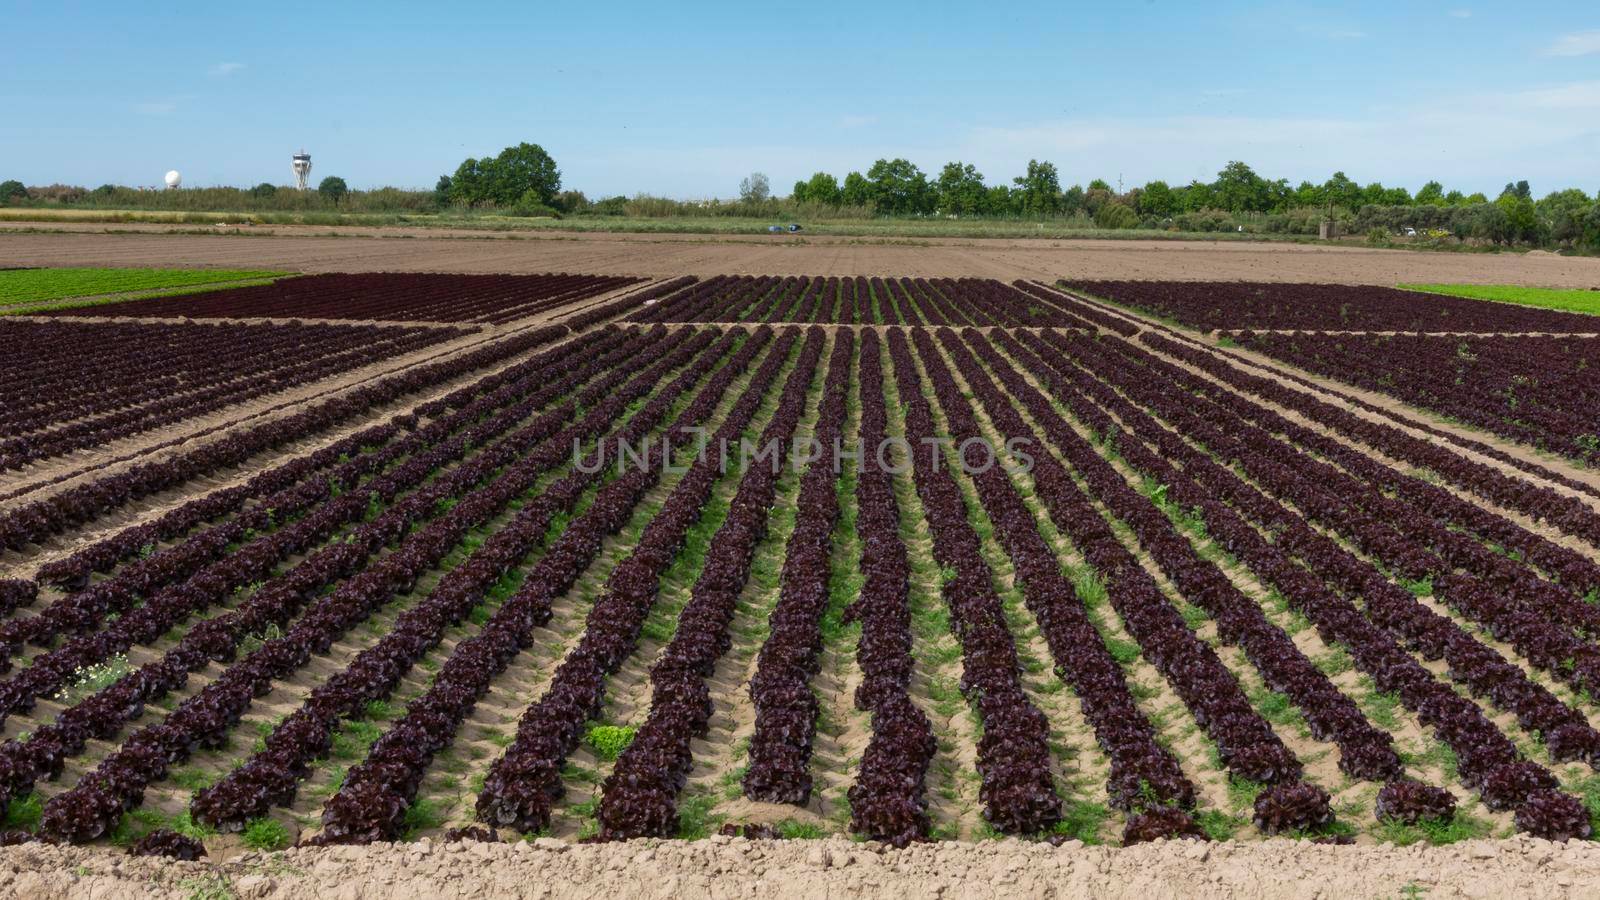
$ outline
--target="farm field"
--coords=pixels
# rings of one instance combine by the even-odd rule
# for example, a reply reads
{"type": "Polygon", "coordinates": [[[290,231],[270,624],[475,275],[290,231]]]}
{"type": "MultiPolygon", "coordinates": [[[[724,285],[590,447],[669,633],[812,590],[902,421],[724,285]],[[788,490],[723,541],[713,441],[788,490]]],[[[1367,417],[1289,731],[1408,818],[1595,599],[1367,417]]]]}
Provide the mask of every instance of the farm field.
{"type": "Polygon", "coordinates": [[[900,848],[935,840],[1134,845],[1166,838],[1408,845],[1496,838],[1589,839],[1599,812],[1600,492],[1581,431],[1595,337],[1584,316],[1375,288],[1066,282],[1050,277],[723,275],[685,277],[332,275],[119,306],[116,323],[66,312],[0,323],[0,345],[28,374],[3,387],[0,493],[0,765],[8,844],[41,839],[176,855],[415,840],[709,838],[862,839],[900,848]],[[94,458],[100,444],[191,417],[213,423],[185,438],[94,458]],[[246,418],[277,385],[298,379],[329,388],[246,418]],[[1472,337],[1384,336],[1444,320],[1472,337]],[[1509,387],[1526,406],[1512,430],[1495,404],[1509,387]],[[1564,380],[1516,383],[1527,363],[1564,380]],[[1347,395],[1316,378],[1359,379],[1347,395]]]}
{"type": "Polygon", "coordinates": [[[636,284],[641,279],[624,277],[576,276],[561,274],[512,276],[400,274],[323,274],[285,279],[273,283],[195,296],[155,298],[117,303],[113,309],[95,307],[54,309],[53,316],[84,316],[226,318],[285,318],[423,322],[500,323],[526,318],[636,284]]]}
{"type": "Polygon", "coordinates": [[[1600,314],[1600,286],[1583,289],[1567,289],[1534,288],[1516,285],[1429,284],[1403,284],[1397,286],[1406,289],[1478,299],[1595,314],[1600,314]]]}
{"type": "Polygon", "coordinates": [[[245,231],[157,225],[52,225],[48,231],[0,223],[0,263],[9,266],[193,266],[281,269],[311,273],[389,271],[502,274],[560,271],[657,277],[737,275],[968,277],[1054,281],[1068,274],[1075,279],[1120,280],[1131,279],[1363,284],[1448,283],[1513,284],[1588,290],[1600,285],[1600,259],[1512,253],[1449,253],[1278,243],[1132,240],[836,237],[832,236],[582,233],[539,235],[397,227],[313,226],[258,226],[245,231]]]}
{"type": "Polygon", "coordinates": [[[286,274],[282,272],[259,270],[133,269],[121,268],[98,268],[56,269],[20,269],[0,270],[0,306],[28,305],[57,299],[268,278],[286,274]]]}

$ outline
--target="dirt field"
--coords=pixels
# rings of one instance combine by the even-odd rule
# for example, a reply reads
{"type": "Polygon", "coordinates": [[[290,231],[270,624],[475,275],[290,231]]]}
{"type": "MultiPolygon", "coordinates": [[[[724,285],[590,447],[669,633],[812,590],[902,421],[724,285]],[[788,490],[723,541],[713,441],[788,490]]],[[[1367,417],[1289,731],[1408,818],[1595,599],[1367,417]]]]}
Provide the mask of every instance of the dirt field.
{"type": "Polygon", "coordinates": [[[163,233],[195,229],[153,225],[50,226],[60,233],[22,233],[27,226],[0,226],[0,266],[141,265],[259,267],[315,272],[388,270],[525,273],[555,271],[658,276],[734,274],[893,275],[932,277],[1054,278],[1298,281],[1385,284],[1404,282],[1512,283],[1536,286],[1589,288],[1600,286],[1600,259],[1524,254],[1437,253],[1272,243],[1224,243],[1141,241],[916,240],[615,234],[506,235],[407,228],[264,226],[218,234],[163,233]]]}
{"type": "MultiPolygon", "coordinates": [[[[1158,843],[1119,849],[991,839],[978,778],[980,719],[952,696],[966,666],[958,640],[937,619],[943,577],[927,509],[911,474],[892,478],[910,570],[916,676],[909,691],[928,710],[941,751],[928,774],[929,811],[945,840],[899,850],[840,838],[850,812],[846,794],[873,735],[871,721],[850,702],[861,677],[848,632],[827,639],[813,686],[825,708],[815,747],[816,792],[804,807],[749,801],[738,792],[737,777],[756,725],[748,692],[794,522],[778,518],[754,549],[757,573],[740,594],[727,649],[707,679],[713,704],[708,733],[695,743],[685,792],[722,821],[797,826],[831,837],[777,842],[727,839],[580,844],[594,828],[600,785],[616,764],[584,745],[572,753],[551,821],[538,840],[517,844],[441,843],[442,830],[474,822],[475,780],[504,749],[518,717],[585,631],[585,613],[637,535],[679,486],[671,477],[648,490],[626,527],[558,600],[526,650],[497,677],[420,787],[418,842],[250,853],[233,833],[207,837],[208,864],[130,858],[116,848],[30,845],[0,849],[0,896],[190,897],[589,896],[605,891],[651,896],[831,896],[1362,897],[1587,896],[1600,875],[1600,845],[1515,838],[1396,848],[1369,819],[1377,785],[1343,777],[1330,750],[1291,718],[1273,721],[1311,780],[1329,786],[1340,819],[1356,825],[1356,847],[1260,838],[1221,763],[1213,762],[1194,715],[1148,658],[1135,658],[1125,669],[1143,704],[1160,712],[1154,728],[1182,758],[1204,808],[1221,812],[1241,840],[1158,843]]],[[[523,239],[227,237],[140,234],[0,235],[0,265],[97,263],[264,264],[311,270],[418,268],[671,274],[682,272],[879,272],[1050,278],[1085,271],[1132,276],[1394,281],[1416,279],[1552,282],[1529,275],[1545,267],[1570,283],[1600,282],[1596,261],[1541,257],[1426,254],[1274,245],[967,242],[910,247],[833,240],[763,246],[760,241],[603,236],[523,239]]],[[[197,783],[231,772],[252,733],[264,735],[308,700],[311,690],[380,642],[405,608],[436,588],[442,568],[361,628],[348,631],[308,668],[280,681],[246,712],[233,747],[197,752],[175,776],[150,785],[141,811],[152,822],[173,822],[190,808],[197,783]]],[[[1051,773],[1086,805],[1106,807],[1109,766],[1078,703],[1042,665],[1020,687],[1055,726],[1051,773]]],[[[613,675],[599,723],[643,722],[654,703],[651,662],[663,656],[668,624],[692,601],[697,563],[668,568],[642,643],[613,675]]],[[[1441,442],[1472,438],[1534,470],[1457,446],[1456,452],[1600,510],[1600,475],[1494,437],[1442,424],[1441,442]]],[[[251,464],[160,495],[11,560],[16,575],[188,497],[241,479],[267,461],[251,464]]],[[[986,534],[979,546],[1024,658],[1048,661],[1053,649],[1034,626],[1004,546],[986,534]]],[[[1281,607],[1267,617],[1369,715],[1383,711],[1370,684],[1335,658],[1342,652],[1281,607]]],[[[1392,733],[1413,777],[1451,787],[1454,764],[1411,711],[1391,709],[1392,733]]],[[[309,837],[346,769],[317,766],[292,802],[271,814],[292,839],[309,837]]],[[[430,690],[431,676],[479,623],[458,622],[389,695],[396,710],[430,690]]],[[[1589,784],[1593,766],[1554,759],[1512,715],[1499,709],[1491,721],[1569,786],[1589,784]]],[[[1450,484],[1448,490],[1596,563],[1594,546],[1450,484]]],[[[1242,650],[1221,644],[1215,623],[1195,626],[1258,705],[1270,697],[1242,650]]],[[[66,794],[116,743],[94,742],[55,780],[39,779],[34,789],[47,805],[66,794]]],[[[1511,813],[1460,795],[1464,834],[1505,836],[1515,828],[1511,813]]],[[[1274,402],[1262,407],[1403,471],[1410,465],[1274,402]]],[[[831,563],[840,574],[854,572],[863,550],[853,521],[836,529],[831,563]]],[[[36,713],[11,715],[3,735],[21,741],[63,707],[45,699],[36,713]]],[[[1089,613],[1093,624],[1122,647],[1139,647],[1122,618],[1104,606],[1089,613]]],[[[1270,587],[1241,565],[1224,559],[1221,571],[1247,596],[1263,603],[1270,587]]],[[[1118,532],[1168,598],[1183,594],[1126,528],[1118,532]]],[[[795,434],[816,434],[822,416],[820,375],[811,382],[795,434]]],[[[1360,392],[1373,421],[1419,413],[1388,397],[1360,392]]],[[[1076,568],[1087,564],[1066,535],[1042,531],[1052,553],[1076,568]]],[[[1530,667],[1529,682],[1574,705],[1580,702],[1566,684],[1530,667]]],[[[775,485],[776,509],[795,508],[801,479],[791,472],[775,485]]],[[[842,430],[855,435],[861,426],[859,382],[848,389],[842,430]]],[[[1337,406],[1347,404],[1345,388],[1320,380],[1296,385],[1337,406]]],[[[728,508],[739,485],[725,476],[710,489],[708,509],[728,508]]],[[[209,666],[173,699],[193,698],[214,683],[224,666],[209,666]]],[[[721,422],[753,375],[736,378],[709,418],[721,422]]],[[[1281,365],[1246,353],[1237,364],[1282,380],[1281,365]]],[[[979,407],[973,427],[997,442],[1003,426],[979,407]]],[[[1041,521],[1048,518],[1030,478],[1021,508],[1041,521]]],[[[139,665],[172,646],[171,635],[130,655],[139,665]]],[[[346,433],[353,423],[273,456],[280,459],[346,433]]],[[[68,478],[84,477],[92,457],[59,461],[68,478]]],[[[897,411],[886,426],[891,437],[909,437],[908,419],[897,411]]],[[[1202,558],[1223,558],[1213,539],[1194,537],[1202,558]]],[[[950,376],[963,398],[977,395],[967,373],[950,376]]],[[[1125,458],[1113,470],[1132,485],[1142,477],[1125,458]]],[[[1099,840],[1115,839],[1120,821],[1091,827],[1099,840]]],[[[934,402],[930,414],[948,433],[951,410],[934,402]]],[[[1517,648],[1480,637],[1505,658],[1518,659],[1517,648]]],[[[1168,352],[1165,361],[1222,385],[1168,352]]],[[[757,422],[774,414],[776,395],[761,402],[757,422]]],[[[357,724],[376,734],[391,712],[357,724]]],[[[1021,377],[1032,390],[1044,387],[1035,370],[1021,377]]],[[[1444,617],[1455,614],[1431,597],[1426,606],[1444,617]]],[[[363,733],[353,725],[338,734],[347,744],[363,733]]],[[[911,363],[931,382],[930,358],[911,363]]],[[[1107,309],[1146,329],[1153,321],[1107,309]]],[[[170,707],[154,706],[140,722],[152,722],[170,707]]],[[[830,326],[830,347],[851,328],[830,326]]],[[[982,497],[964,486],[963,497],[977,509],[982,497]]],[[[1434,677],[1450,677],[1443,663],[1428,664],[1434,677]]],[[[35,663],[43,647],[18,654],[35,663]]]]}
{"type": "Polygon", "coordinates": [[[1289,842],[1211,845],[1179,841],[1142,845],[1128,850],[1006,841],[912,846],[904,851],[844,841],[776,842],[715,838],[708,842],[652,842],[624,847],[568,845],[551,839],[515,844],[455,843],[379,844],[364,848],[306,848],[271,854],[246,854],[225,863],[175,863],[162,859],[132,858],[95,849],[30,845],[0,849],[0,891],[29,898],[255,898],[529,897],[767,897],[771,898],[998,897],[1197,898],[1442,898],[1487,897],[1562,898],[1587,896],[1600,875],[1600,851],[1588,844],[1555,844],[1530,838],[1469,842],[1443,848],[1341,847],[1289,842]]]}

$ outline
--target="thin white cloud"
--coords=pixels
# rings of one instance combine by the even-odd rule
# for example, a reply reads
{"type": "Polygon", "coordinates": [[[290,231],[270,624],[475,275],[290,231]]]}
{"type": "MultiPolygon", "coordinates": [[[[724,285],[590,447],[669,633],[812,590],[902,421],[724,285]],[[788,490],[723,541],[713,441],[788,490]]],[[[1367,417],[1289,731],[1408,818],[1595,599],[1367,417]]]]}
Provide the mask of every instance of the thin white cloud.
{"type": "Polygon", "coordinates": [[[1472,18],[1473,13],[1471,9],[1454,9],[1449,12],[1449,16],[1453,18],[1462,19],[1472,18]]]}
{"type": "Polygon", "coordinates": [[[209,74],[214,77],[228,77],[246,68],[246,64],[237,62],[225,62],[212,66],[209,70],[209,74]]]}
{"type": "Polygon", "coordinates": [[[159,100],[155,101],[144,101],[133,104],[133,109],[137,114],[152,116],[170,116],[178,110],[178,103],[174,100],[159,100]]]}
{"type": "Polygon", "coordinates": [[[1573,83],[1552,87],[1525,90],[1512,93],[1510,97],[1537,108],[1557,110],[1594,109],[1600,110],[1600,81],[1590,81],[1573,83]]]}
{"type": "Polygon", "coordinates": [[[1544,55],[1555,57],[1573,57],[1600,54],[1600,29],[1564,34],[1544,50],[1544,55]]]}
{"type": "Polygon", "coordinates": [[[1367,32],[1359,29],[1347,27],[1340,27],[1318,24],[1300,24],[1294,28],[1299,33],[1331,40],[1347,40],[1364,39],[1369,36],[1367,32]]]}
{"type": "Polygon", "coordinates": [[[1591,168],[1596,136],[1593,115],[1573,115],[1574,111],[1600,110],[1600,82],[1579,82],[1528,90],[1441,98],[1429,103],[1340,116],[1294,117],[1203,115],[1154,117],[1090,117],[976,129],[947,151],[950,157],[974,160],[985,173],[1020,172],[1029,157],[1050,159],[1060,167],[1064,184],[1122,172],[1130,185],[1157,178],[1173,182],[1212,178],[1227,160],[1244,160],[1266,177],[1321,180],[1341,168],[1357,179],[1416,186],[1433,177],[1456,186],[1476,185],[1511,165],[1517,177],[1537,180],[1541,190],[1561,187],[1591,168]]]}

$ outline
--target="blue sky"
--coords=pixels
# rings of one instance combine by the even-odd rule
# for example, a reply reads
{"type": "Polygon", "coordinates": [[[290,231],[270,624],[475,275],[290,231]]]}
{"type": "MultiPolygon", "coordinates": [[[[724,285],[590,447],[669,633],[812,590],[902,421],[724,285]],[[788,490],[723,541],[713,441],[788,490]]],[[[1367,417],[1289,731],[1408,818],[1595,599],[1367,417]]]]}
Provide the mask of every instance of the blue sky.
{"type": "Polygon", "coordinates": [[[7,38],[0,66],[0,176],[27,182],[156,184],[167,168],[181,169],[187,185],[286,183],[291,153],[303,146],[314,155],[314,178],[338,174],[355,186],[427,187],[463,160],[525,139],[544,145],[560,163],[566,185],[596,196],[650,192],[685,198],[734,195],[742,175],[763,170],[779,193],[815,170],[864,170],[878,157],[905,156],[933,174],[950,159],[974,162],[990,183],[1010,180],[1034,157],[1055,161],[1065,182],[1210,179],[1227,160],[1244,159],[1265,176],[1322,181],[1337,167],[1356,179],[1417,187],[1429,178],[1492,194],[1510,180],[1528,178],[1540,195],[1561,186],[1600,190],[1600,4],[1393,0],[1345,4],[1220,2],[980,3],[660,3],[178,3],[154,9],[135,3],[12,2],[4,4],[7,38]]]}

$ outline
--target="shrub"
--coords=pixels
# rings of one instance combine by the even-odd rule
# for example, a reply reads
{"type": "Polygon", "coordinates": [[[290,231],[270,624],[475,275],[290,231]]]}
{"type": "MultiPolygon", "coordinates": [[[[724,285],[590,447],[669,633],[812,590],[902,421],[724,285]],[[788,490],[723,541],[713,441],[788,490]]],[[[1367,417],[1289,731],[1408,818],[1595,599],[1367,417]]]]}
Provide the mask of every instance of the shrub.
{"type": "Polygon", "coordinates": [[[1128,229],[1138,227],[1139,219],[1137,213],[1127,206],[1117,202],[1111,202],[1103,206],[1095,216],[1096,223],[1099,227],[1107,229],[1128,229]]]}

